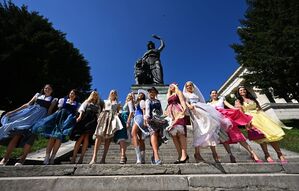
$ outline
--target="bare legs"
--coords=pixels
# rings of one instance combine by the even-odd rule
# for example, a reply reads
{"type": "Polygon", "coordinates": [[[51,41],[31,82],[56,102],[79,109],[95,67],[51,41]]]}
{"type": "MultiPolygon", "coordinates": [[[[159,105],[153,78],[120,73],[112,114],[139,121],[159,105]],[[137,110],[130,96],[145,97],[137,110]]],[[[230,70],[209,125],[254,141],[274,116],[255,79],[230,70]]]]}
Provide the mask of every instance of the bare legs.
{"type": "Polygon", "coordinates": [[[120,146],[120,155],[121,153],[120,160],[120,164],[125,164],[127,160],[126,154],[126,150],[127,146],[125,141],[123,140],[122,140],[119,142],[120,146]]]}
{"type": "Polygon", "coordinates": [[[80,148],[81,144],[82,144],[81,154],[79,160],[78,159],[78,164],[82,164],[84,156],[86,152],[89,142],[89,136],[88,134],[85,134],[81,135],[79,139],[76,142],[74,148],[72,159],[71,158],[71,162],[73,165],[76,161],[77,154],[80,148]]]}
{"type": "Polygon", "coordinates": [[[112,138],[106,138],[104,141],[104,149],[103,154],[101,159],[100,164],[105,164],[105,160],[109,149],[112,138]]]}
{"type": "Polygon", "coordinates": [[[15,135],[10,141],[7,147],[6,152],[3,157],[4,158],[0,161],[0,165],[5,165],[8,161],[10,157],[11,154],[17,145],[17,144],[21,138],[23,136],[21,135],[15,135]]]}
{"type": "Polygon", "coordinates": [[[158,151],[159,150],[158,137],[159,136],[158,132],[153,133],[150,137],[151,144],[153,151],[154,159],[156,164],[159,163],[159,164],[161,163],[158,151]]]}
{"type": "Polygon", "coordinates": [[[261,162],[261,161],[258,157],[257,155],[246,141],[242,142],[239,142],[239,144],[243,146],[250,154],[251,158],[256,162],[261,162]]]}
{"type": "Polygon", "coordinates": [[[141,155],[141,151],[145,151],[145,147],[144,142],[142,139],[142,136],[140,131],[136,123],[133,124],[135,125],[133,125],[131,134],[132,136],[132,143],[135,149],[136,155],[136,164],[140,164],[144,162],[142,157],[141,155]]]}
{"type": "Polygon", "coordinates": [[[223,145],[225,149],[230,156],[230,162],[232,163],[236,163],[236,160],[231,151],[230,145],[227,143],[223,143],[223,145]]]}
{"type": "MultiPolygon", "coordinates": [[[[287,162],[286,158],[284,156],[281,151],[279,144],[276,140],[275,142],[271,142],[269,143],[273,148],[276,152],[278,157],[281,162],[287,162]]],[[[265,160],[268,162],[274,162],[270,155],[268,151],[267,144],[268,143],[261,143],[260,145],[263,151],[265,156],[265,160]]]]}
{"type": "Polygon", "coordinates": [[[23,148],[23,150],[22,155],[21,155],[18,163],[23,164],[25,161],[28,154],[30,153],[31,149],[31,145],[27,144],[25,144],[23,148]]]}
{"type": "Polygon", "coordinates": [[[175,161],[175,163],[179,163],[181,161],[187,162],[185,161],[188,160],[187,149],[187,140],[185,135],[180,133],[175,134],[177,135],[171,135],[177,151],[178,155],[178,161],[175,161]]]}
{"type": "MultiPolygon", "coordinates": [[[[204,160],[201,155],[200,152],[200,146],[196,146],[198,147],[195,147],[195,153],[194,155],[196,162],[200,162],[204,161],[204,160]]],[[[213,157],[216,163],[219,163],[220,161],[219,157],[217,153],[216,148],[215,146],[210,146],[210,148],[212,152],[213,157]]]]}
{"type": "Polygon", "coordinates": [[[54,164],[55,157],[57,152],[59,149],[61,145],[61,140],[53,138],[49,138],[48,144],[46,150],[46,154],[44,162],[45,166],[46,165],[50,163],[50,164],[54,164]]]}
{"type": "Polygon", "coordinates": [[[94,147],[93,154],[92,158],[89,164],[95,164],[96,162],[98,150],[101,144],[102,139],[101,137],[97,135],[96,138],[94,147]]]}

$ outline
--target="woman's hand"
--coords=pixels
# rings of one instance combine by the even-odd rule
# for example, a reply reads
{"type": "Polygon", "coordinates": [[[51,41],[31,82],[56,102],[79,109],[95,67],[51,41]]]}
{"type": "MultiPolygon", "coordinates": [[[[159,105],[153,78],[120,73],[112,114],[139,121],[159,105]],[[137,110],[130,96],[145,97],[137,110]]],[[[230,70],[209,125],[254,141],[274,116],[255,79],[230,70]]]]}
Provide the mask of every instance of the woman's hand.
{"type": "Polygon", "coordinates": [[[12,111],[10,111],[6,113],[5,116],[9,117],[10,116],[15,112],[12,111]]]}
{"type": "Polygon", "coordinates": [[[194,109],[194,105],[188,105],[188,107],[191,111],[192,110],[194,109]]]}
{"type": "Polygon", "coordinates": [[[129,119],[126,123],[126,127],[127,129],[130,128],[130,121],[129,119]]]}
{"type": "Polygon", "coordinates": [[[81,120],[81,116],[79,116],[78,118],[77,116],[76,122],[79,122],[81,120]]]}

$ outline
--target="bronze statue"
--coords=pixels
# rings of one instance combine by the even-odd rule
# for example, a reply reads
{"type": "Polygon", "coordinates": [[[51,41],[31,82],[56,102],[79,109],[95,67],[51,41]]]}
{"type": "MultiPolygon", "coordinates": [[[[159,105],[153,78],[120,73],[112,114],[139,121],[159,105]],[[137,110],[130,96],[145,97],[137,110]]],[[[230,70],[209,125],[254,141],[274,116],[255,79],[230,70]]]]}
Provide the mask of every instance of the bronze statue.
{"type": "Polygon", "coordinates": [[[163,71],[160,59],[160,53],[163,49],[165,46],[164,42],[160,37],[156,35],[151,35],[156,39],[160,40],[160,47],[156,50],[154,42],[150,41],[148,42],[147,47],[148,50],[146,51],[141,59],[138,59],[135,65],[135,78],[136,84],[140,85],[141,84],[164,84],[163,77],[163,71]]]}

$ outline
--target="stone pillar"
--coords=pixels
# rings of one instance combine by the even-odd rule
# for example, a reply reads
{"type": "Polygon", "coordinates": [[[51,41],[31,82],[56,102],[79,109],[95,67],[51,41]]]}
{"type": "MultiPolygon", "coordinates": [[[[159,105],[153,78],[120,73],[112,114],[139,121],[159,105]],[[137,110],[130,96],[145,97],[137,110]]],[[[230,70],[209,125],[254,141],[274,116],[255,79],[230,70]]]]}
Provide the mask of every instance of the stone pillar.
{"type": "Polygon", "coordinates": [[[162,107],[163,111],[164,111],[167,105],[167,93],[169,85],[159,85],[155,84],[151,85],[147,85],[143,84],[144,85],[132,85],[131,87],[131,91],[135,93],[137,93],[138,89],[142,89],[146,91],[150,88],[154,86],[159,92],[158,96],[157,96],[158,98],[161,102],[162,107]]]}

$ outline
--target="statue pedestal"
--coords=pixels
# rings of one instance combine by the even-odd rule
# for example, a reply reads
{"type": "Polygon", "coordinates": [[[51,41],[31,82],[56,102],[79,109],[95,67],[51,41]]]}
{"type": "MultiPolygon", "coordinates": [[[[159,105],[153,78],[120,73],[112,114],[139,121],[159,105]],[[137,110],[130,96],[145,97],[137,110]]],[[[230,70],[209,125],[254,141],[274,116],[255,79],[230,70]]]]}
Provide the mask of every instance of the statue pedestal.
{"type": "Polygon", "coordinates": [[[162,107],[163,111],[164,111],[167,105],[167,93],[169,86],[170,85],[163,85],[165,84],[160,85],[156,84],[144,84],[140,85],[132,85],[131,87],[131,91],[135,93],[136,95],[138,90],[138,89],[142,89],[146,91],[152,87],[154,87],[159,91],[159,95],[158,93],[157,97],[161,102],[162,107]]]}

